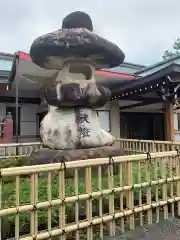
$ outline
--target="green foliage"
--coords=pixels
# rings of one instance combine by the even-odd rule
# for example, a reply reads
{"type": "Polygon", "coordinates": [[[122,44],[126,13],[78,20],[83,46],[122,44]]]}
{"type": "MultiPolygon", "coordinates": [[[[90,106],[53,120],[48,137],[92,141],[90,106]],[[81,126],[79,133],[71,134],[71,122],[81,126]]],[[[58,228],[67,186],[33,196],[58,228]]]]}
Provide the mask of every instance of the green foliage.
{"type": "Polygon", "coordinates": [[[163,59],[166,60],[170,58],[179,54],[180,54],[180,39],[178,38],[174,43],[173,47],[174,51],[172,52],[167,50],[164,52],[163,59]]]}
{"type": "Polygon", "coordinates": [[[17,157],[11,158],[12,157],[5,159],[0,162],[0,169],[2,168],[17,167],[26,165],[27,159],[27,157],[17,157]]]}
{"type": "MultiPolygon", "coordinates": [[[[0,165],[0,169],[5,168],[15,167],[19,167],[27,165],[28,158],[26,157],[11,157],[3,160],[1,160],[0,165]]],[[[4,178],[4,182],[9,182],[14,181],[13,177],[8,177],[10,178],[4,178]]]]}

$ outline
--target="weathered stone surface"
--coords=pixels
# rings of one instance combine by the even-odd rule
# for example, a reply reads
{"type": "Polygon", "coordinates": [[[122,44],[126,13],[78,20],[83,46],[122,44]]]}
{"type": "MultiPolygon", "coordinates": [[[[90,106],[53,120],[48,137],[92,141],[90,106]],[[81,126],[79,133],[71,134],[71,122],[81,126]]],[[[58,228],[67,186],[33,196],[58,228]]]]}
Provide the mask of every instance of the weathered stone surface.
{"type": "MultiPolygon", "coordinates": [[[[78,16],[74,16],[74,21],[71,21],[71,28],[63,28],[54,32],[46,34],[36,39],[33,43],[31,47],[30,54],[33,62],[43,68],[50,69],[61,69],[65,61],[73,57],[77,59],[86,59],[94,63],[97,69],[106,68],[111,68],[119,65],[123,62],[125,57],[124,54],[118,46],[90,31],[86,27],[82,27],[82,22],[80,25],[81,20],[75,27],[72,23],[76,21],[77,17],[78,16]]],[[[64,27],[68,26],[64,23],[64,27]]],[[[84,21],[88,17],[85,17],[84,21]]]]}
{"type": "Polygon", "coordinates": [[[76,11],[74,12],[73,12],[67,15],[63,20],[62,24],[62,28],[68,29],[77,28],[85,28],[89,30],[89,31],[93,31],[93,26],[92,21],[89,15],[88,14],[81,11],[76,11]]]}
{"type": "MultiPolygon", "coordinates": [[[[116,147],[111,146],[107,146],[105,147],[93,148],[89,149],[85,149],[65,150],[53,150],[48,148],[44,148],[36,151],[30,156],[28,161],[27,162],[32,165],[48,164],[52,163],[67,162],[75,160],[81,160],[99,158],[110,157],[121,156],[125,155],[125,154],[124,150],[116,147]]],[[[69,170],[67,172],[68,177],[69,176],[73,176],[73,171],[69,170]]],[[[94,167],[94,171],[98,172],[97,171],[97,167],[94,167]]]]}
{"type": "Polygon", "coordinates": [[[88,107],[99,108],[103,106],[109,101],[111,97],[111,93],[110,90],[98,84],[87,81],[86,82],[86,86],[82,87],[81,86],[80,84],[76,83],[58,83],[55,87],[47,88],[45,94],[45,98],[48,104],[54,106],[58,107],[71,106],[84,107],[88,107]],[[98,92],[98,93],[95,97],[94,92],[95,94],[94,88],[96,88],[98,92]]]}
{"type": "Polygon", "coordinates": [[[105,146],[114,144],[115,138],[111,134],[100,128],[99,120],[96,111],[89,108],[57,108],[50,111],[44,118],[41,123],[40,134],[44,144],[45,145],[52,149],[69,149],[88,148],[105,146]]]}
{"type": "Polygon", "coordinates": [[[43,148],[32,153],[30,157],[29,156],[30,160],[31,165],[45,164],[52,163],[57,163],[62,161],[66,161],[81,160],[87,159],[102,158],[111,156],[112,157],[125,155],[125,154],[124,150],[116,147],[110,146],[104,146],[106,147],[93,148],[85,149],[65,150],[55,150],[47,148],[43,148]]]}

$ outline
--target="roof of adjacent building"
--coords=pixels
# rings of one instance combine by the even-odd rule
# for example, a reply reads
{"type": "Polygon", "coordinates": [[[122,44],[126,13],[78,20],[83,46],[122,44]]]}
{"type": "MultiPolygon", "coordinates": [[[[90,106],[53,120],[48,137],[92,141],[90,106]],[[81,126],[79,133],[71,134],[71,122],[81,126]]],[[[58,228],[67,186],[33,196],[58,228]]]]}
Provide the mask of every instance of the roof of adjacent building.
{"type": "MultiPolygon", "coordinates": [[[[172,57],[166,60],[161,61],[157,63],[147,67],[143,65],[135,64],[127,62],[122,63],[120,66],[110,69],[104,69],[96,72],[96,74],[100,74],[110,78],[112,77],[118,78],[123,86],[118,86],[122,89],[116,90],[121,92],[131,91],[132,88],[142,87],[142,84],[145,85],[155,81],[155,78],[159,78],[168,74],[170,74],[170,71],[175,71],[179,70],[180,58],[180,54],[172,57]],[[128,81],[123,82],[123,79],[128,79],[128,81]],[[133,80],[136,79],[136,81],[133,80]]],[[[4,76],[9,76],[8,78],[10,84],[14,78],[16,73],[15,58],[17,56],[21,59],[23,59],[31,61],[30,55],[26,53],[22,52],[18,52],[13,55],[8,53],[0,53],[0,83],[4,83],[1,79],[4,80],[4,76]]]]}
{"type": "Polygon", "coordinates": [[[13,59],[14,54],[7,53],[1,52],[0,53],[0,57],[12,57],[13,59]]]}
{"type": "MultiPolygon", "coordinates": [[[[130,75],[134,75],[134,72],[141,70],[145,68],[145,66],[137,64],[127,62],[123,62],[120,66],[114,68],[108,69],[102,69],[107,72],[118,73],[126,74],[130,75]]],[[[9,68],[11,67],[10,62],[11,61],[13,61],[14,54],[7,53],[1,52],[0,53],[0,70],[8,71],[12,70],[9,68]],[[3,61],[4,59],[4,63],[3,61]]]]}
{"type": "Polygon", "coordinates": [[[157,63],[141,69],[135,72],[135,75],[141,76],[143,77],[154,73],[155,72],[160,70],[174,63],[175,64],[180,64],[180,54],[178,54],[172,57],[167,59],[168,60],[163,60],[157,63]]]}

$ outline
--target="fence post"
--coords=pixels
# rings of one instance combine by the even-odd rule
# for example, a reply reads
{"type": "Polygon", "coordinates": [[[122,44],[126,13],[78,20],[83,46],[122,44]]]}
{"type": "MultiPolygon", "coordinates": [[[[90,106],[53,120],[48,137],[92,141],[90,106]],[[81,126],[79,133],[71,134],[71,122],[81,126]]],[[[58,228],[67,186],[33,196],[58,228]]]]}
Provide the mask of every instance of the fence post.
{"type": "MultiPolygon", "coordinates": [[[[180,174],[180,157],[178,153],[178,156],[175,158],[177,158],[176,163],[176,176],[178,176],[179,178],[180,174]]],[[[180,181],[178,181],[176,185],[176,191],[177,197],[180,197],[180,181]]],[[[180,215],[180,203],[178,200],[177,207],[177,213],[179,217],[180,215]]]]}
{"type": "MultiPolygon", "coordinates": [[[[113,176],[113,162],[111,161],[108,167],[108,187],[109,189],[113,189],[114,185],[113,176]]],[[[114,193],[113,191],[109,197],[109,214],[112,216],[114,216],[115,207],[114,206],[114,193]]],[[[115,236],[115,220],[113,219],[109,224],[109,235],[111,236],[115,236]]]]}
{"type": "Polygon", "coordinates": [[[91,226],[92,218],[92,201],[91,197],[92,191],[92,171],[91,167],[87,167],[85,170],[85,181],[86,189],[86,193],[89,194],[89,198],[90,199],[86,200],[86,217],[89,222],[90,222],[90,226],[87,229],[87,240],[91,240],[93,239],[92,224],[91,226]]]}
{"type": "MultiPolygon", "coordinates": [[[[0,211],[2,207],[2,180],[1,171],[0,173],[0,211]]],[[[0,216],[0,240],[3,239],[2,232],[2,219],[0,216]]]]}
{"type": "MultiPolygon", "coordinates": [[[[65,207],[64,199],[65,197],[65,169],[63,168],[62,167],[59,171],[59,197],[62,201],[62,203],[59,207],[59,227],[60,229],[64,229],[66,224],[65,207]]],[[[66,238],[64,234],[62,235],[61,235],[59,239],[61,240],[65,240],[66,238]]]]}

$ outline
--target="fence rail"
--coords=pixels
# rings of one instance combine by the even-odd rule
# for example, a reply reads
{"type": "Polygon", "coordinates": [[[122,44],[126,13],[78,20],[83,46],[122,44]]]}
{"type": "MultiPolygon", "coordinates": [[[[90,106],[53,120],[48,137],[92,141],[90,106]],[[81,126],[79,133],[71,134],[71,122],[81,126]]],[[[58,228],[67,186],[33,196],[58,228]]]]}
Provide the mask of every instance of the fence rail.
{"type": "MultiPolygon", "coordinates": [[[[180,142],[166,141],[156,141],[148,140],[130,139],[126,139],[120,138],[116,140],[120,143],[120,147],[130,154],[137,154],[151,152],[158,152],[171,151],[180,149],[180,142]]],[[[35,150],[39,149],[43,147],[43,143],[41,142],[31,142],[27,143],[20,143],[4,144],[0,144],[0,159],[3,158],[13,157],[18,155],[19,156],[24,156],[29,155],[35,150]]]]}
{"type": "Polygon", "coordinates": [[[130,154],[137,154],[151,152],[160,152],[177,150],[179,149],[180,151],[180,142],[168,141],[158,141],[148,140],[130,139],[125,139],[121,138],[116,140],[119,142],[120,142],[120,147],[130,154]]]}
{"type": "Polygon", "coordinates": [[[41,142],[33,142],[29,143],[14,143],[0,144],[0,159],[4,159],[5,158],[21,156],[26,156],[30,155],[33,151],[39,149],[43,147],[43,143],[41,142]]]}
{"type": "Polygon", "coordinates": [[[126,228],[133,230],[138,225],[142,225],[146,223],[151,224],[155,213],[155,219],[158,223],[161,210],[163,211],[163,218],[167,219],[169,214],[175,216],[177,208],[177,214],[180,215],[180,157],[177,151],[169,151],[165,152],[160,152],[148,154],[132,155],[110,158],[105,158],[88,160],[72,161],[72,162],[20,167],[1,169],[0,194],[1,198],[0,209],[1,229],[3,229],[3,223],[6,219],[5,226],[12,226],[11,233],[15,239],[33,240],[34,239],[44,239],[56,237],[63,239],[79,239],[83,236],[87,240],[97,239],[94,235],[96,233],[102,240],[107,231],[110,236],[114,236],[119,231],[124,232],[126,228]],[[74,173],[72,178],[66,178],[66,173],[71,170],[74,173]],[[26,224],[26,228],[21,227],[22,223],[26,224]],[[171,167],[176,164],[176,168],[171,167]],[[23,229],[27,229],[23,233],[23,229]],[[9,178],[11,182],[7,181],[9,178]]]}

